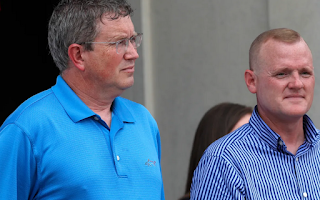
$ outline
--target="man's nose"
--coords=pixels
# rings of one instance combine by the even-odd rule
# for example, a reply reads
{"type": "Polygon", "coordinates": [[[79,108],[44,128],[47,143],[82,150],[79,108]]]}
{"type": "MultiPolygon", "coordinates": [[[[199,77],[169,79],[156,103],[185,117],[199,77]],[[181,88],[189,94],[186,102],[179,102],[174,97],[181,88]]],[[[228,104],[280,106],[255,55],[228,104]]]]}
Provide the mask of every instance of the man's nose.
{"type": "Polygon", "coordinates": [[[301,75],[297,72],[292,73],[292,76],[291,76],[289,84],[288,83],[289,88],[296,89],[300,89],[304,86],[301,75]]]}
{"type": "Polygon", "coordinates": [[[124,53],[125,59],[134,59],[134,60],[138,58],[139,58],[139,53],[138,55],[137,50],[133,45],[129,39],[127,50],[125,54],[124,53]]]}

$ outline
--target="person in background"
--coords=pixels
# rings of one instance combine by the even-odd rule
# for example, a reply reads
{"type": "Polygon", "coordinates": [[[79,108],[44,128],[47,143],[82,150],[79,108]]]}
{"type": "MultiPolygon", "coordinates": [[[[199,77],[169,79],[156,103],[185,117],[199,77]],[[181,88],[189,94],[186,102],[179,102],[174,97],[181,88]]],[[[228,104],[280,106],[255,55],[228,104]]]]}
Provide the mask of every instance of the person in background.
{"type": "Polygon", "coordinates": [[[142,33],[136,32],[130,16],[133,12],[131,6],[124,0],[62,0],[54,10],[49,23],[48,40],[51,54],[60,72],[56,83],[53,87],[30,98],[21,105],[9,116],[0,129],[0,198],[10,200],[27,200],[37,199],[46,200],[61,199],[70,200],[145,199],[164,199],[163,185],[160,162],[161,154],[161,148],[159,130],[156,122],[146,108],[139,104],[120,97],[123,91],[132,86],[134,82],[135,61],[139,56],[136,49],[140,46],[142,39],[142,33]]]}
{"type": "Polygon", "coordinates": [[[179,199],[182,200],[186,200],[190,199],[190,189],[192,181],[193,173],[197,166],[205,150],[211,143],[229,133],[232,132],[240,127],[244,124],[248,123],[252,112],[252,108],[243,105],[232,103],[221,103],[208,110],[202,118],[197,128],[193,142],[193,145],[190,158],[189,167],[186,186],[185,191],[185,195],[179,199]]]}
{"type": "Polygon", "coordinates": [[[256,94],[257,104],[248,123],[227,136],[209,146],[199,163],[195,171],[191,188],[191,199],[215,199],[226,200],[234,199],[241,200],[266,199],[270,200],[287,199],[320,199],[320,178],[319,174],[320,168],[320,132],[315,126],[310,118],[306,115],[312,104],[314,93],[315,79],[312,54],[307,44],[297,31],[285,28],[277,28],[262,33],[252,42],[249,53],[250,69],[246,70],[244,76],[249,92],[256,94]]]}

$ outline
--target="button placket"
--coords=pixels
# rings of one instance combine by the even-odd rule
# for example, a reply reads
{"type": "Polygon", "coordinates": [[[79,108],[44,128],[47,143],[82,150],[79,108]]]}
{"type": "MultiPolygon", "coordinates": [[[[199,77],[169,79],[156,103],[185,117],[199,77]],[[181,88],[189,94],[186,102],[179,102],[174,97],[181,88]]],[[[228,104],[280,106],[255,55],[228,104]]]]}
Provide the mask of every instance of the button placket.
{"type": "Polygon", "coordinates": [[[300,195],[302,192],[302,198],[307,198],[308,196],[307,191],[306,193],[305,188],[302,181],[303,181],[303,179],[300,174],[300,165],[299,167],[301,160],[302,162],[301,157],[296,157],[294,160],[295,171],[296,175],[297,182],[299,186],[300,192],[301,192],[300,195]]]}
{"type": "Polygon", "coordinates": [[[112,121],[112,129],[110,129],[110,135],[109,135],[112,147],[112,154],[116,170],[116,172],[119,178],[127,178],[127,174],[125,162],[126,161],[126,157],[124,157],[121,142],[117,137],[118,137],[124,125],[122,121],[115,115],[114,114],[112,121]]]}

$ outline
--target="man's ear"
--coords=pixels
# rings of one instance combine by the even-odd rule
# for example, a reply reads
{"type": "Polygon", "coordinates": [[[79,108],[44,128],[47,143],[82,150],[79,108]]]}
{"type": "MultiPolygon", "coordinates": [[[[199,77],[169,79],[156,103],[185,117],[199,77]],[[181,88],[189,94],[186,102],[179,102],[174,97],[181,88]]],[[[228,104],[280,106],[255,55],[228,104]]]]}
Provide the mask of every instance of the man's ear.
{"type": "Polygon", "coordinates": [[[257,78],[255,73],[251,70],[247,69],[249,70],[246,70],[244,76],[246,84],[248,89],[251,93],[255,93],[257,92],[256,85],[257,78]]]}
{"type": "Polygon", "coordinates": [[[71,61],[74,65],[77,68],[82,71],[84,71],[85,70],[84,61],[82,54],[84,51],[84,47],[78,44],[71,44],[68,49],[68,54],[71,61]]]}

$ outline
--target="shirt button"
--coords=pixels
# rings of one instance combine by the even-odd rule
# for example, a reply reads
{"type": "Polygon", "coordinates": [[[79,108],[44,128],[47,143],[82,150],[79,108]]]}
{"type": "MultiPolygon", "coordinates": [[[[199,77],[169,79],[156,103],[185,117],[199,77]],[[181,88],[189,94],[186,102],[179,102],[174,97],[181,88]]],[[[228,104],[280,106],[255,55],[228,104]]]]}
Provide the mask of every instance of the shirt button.
{"type": "Polygon", "coordinates": [[[96,116],[94,116],[94,120],[99,121],[99,118],[96,116]]]}
{"type": "Polygon", "coordinates": [[[307,198],[305,197],[307,197],[307,193],[305,191],[303,194],[303,197],[307,198]]]}
{"type": "Polygon", "coordinates": [[[120,159],[120,157],[117,155],[116,157],[118,162],[120,159]]]}
{"type": "Polygon", "coordinates": [[[284,144],[282,143],[284,142],[280,141],[277,143],[281,146],[284,144]]]}
{"type": "Polygon", "coordinates": [[[296,158],[297,163],[299,160],[299,158],[296,158]]]}

